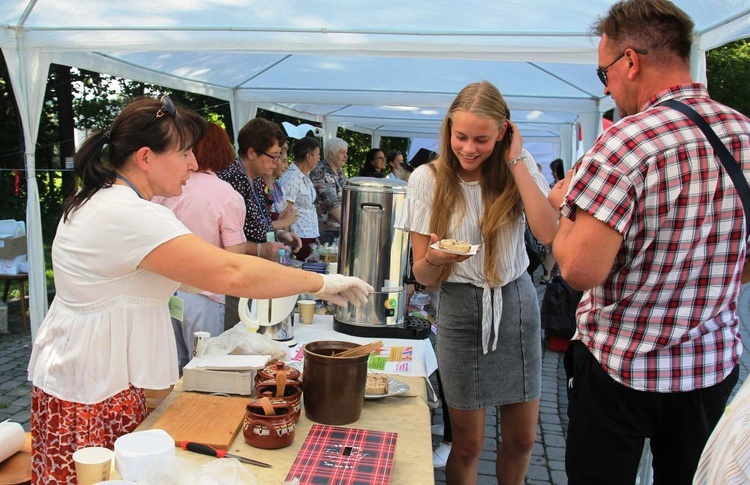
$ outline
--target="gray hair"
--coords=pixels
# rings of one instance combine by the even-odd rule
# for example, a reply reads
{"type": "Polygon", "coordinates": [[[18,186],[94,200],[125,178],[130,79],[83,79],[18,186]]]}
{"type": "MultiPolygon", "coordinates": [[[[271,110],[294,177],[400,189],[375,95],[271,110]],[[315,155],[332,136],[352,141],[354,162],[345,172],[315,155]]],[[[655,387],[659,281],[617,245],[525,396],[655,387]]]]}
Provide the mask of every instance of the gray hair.
{"type": "Polygon", "coordinates": [[[336,153],[343,149],[347,150],[349,145],[346,141],[337,137],[335,137],[326,142],[326,157],[330,153],[336,153]]]}

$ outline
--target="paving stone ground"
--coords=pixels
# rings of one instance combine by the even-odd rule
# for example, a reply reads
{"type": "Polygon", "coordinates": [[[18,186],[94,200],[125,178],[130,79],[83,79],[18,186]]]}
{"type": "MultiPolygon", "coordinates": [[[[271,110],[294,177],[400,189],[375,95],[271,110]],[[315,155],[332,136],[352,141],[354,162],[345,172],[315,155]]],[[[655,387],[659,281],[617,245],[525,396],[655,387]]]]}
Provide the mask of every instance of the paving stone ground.
{"type": "MultiPolygon", "coordinates": [[[[567,408],[566,380],[563,365],[563,353],[543,349],[542,359],[542,390],[539,419],[537,426],[536,439],[528,472],[526,478],[526,483],[532,485],[567,485],[567,477],[565,473],[565,448],[568,422],[567,408]]],[[[497,484],[494,465],[497,447],[501,441],[499,415],[494,408],[486,411],[486,437],[478,474],[478,484],[497,484]]],[[[741,324],[741,334],[749,343],[750,328],[750,285],[745,285],[739,303],[739,312],[741,324]]],[[[739,383],[735,386],[734,393],[739,389],[750,371],[750,352],[746,349],[741,358],[739,383]]],[[[539,270],[534,274],[540,306],[546,286],[538,283],[541,275],[539,270]]],[[[444,469],[435,469],[435,484],[440,485],[446,484],[444,469]]],[[[432,424],[443,424],[442,412],[439,407],[433,412],[432,424]]],[[[433,435],[433,446],[438,446],[442,437],[433,435]]],[[[434,388],[438,385],[433,375],[431,381],[434,388]]]]}
{"type": "MultiPolygon", "coordinates": [[[[563,354],[545,349],[542,356],[542,391],[536,441],[525,483],[536,485],[567,485],[567,480],[564,469],[565,440],[568,420],[566,413],[567,406],[566,383],[562,361],[563,354]]],[[[25,377],[31,349],[30,335],[22,330],[19,301],[10,300],[8,309],[9,333],[0,334],[0,422],[9,419],[22,424],[25,430],[29,430],[30,410],[30,384],[25,377]]],[[[486,434],[485,445],[479,467],[478,485],[496,484],[494,465],[497,447],[501,439],[499,432],[499,416],[495,409],[488,409],[486,417],[486,434]]],[[[739,304],[742,336],[750,336],[750,293],[746,285],[740,298],[739,304]]],[[[750,351],[744,351],[740,364],[740,379],[735,391],[742,385],[750,370],[750,351]]],[[[444,469],[435,469],[435,482],[439,485],[445,484],[444,469]]],[[[439,406],[433,413],[432,424],[443,424],[439,406]]],[[[537,284],[540,304],[544,294],[545,286],[537,284]]],[[[440,442],[440,436],[433,436],[435,446],[440,442]]],[[[539,282],[539,270],[533,280],[539,282]]],[[[434,388],[438,384],[433,377],[432,381],[434,388]]]]}

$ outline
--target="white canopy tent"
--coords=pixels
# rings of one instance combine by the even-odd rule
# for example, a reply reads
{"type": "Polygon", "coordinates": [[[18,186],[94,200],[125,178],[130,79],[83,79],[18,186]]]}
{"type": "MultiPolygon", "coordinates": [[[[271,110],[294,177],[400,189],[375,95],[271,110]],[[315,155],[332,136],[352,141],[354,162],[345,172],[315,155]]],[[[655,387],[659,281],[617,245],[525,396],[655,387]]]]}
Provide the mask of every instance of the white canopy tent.
{"type": "MultiPolygon", "coordinates": [[[[484,78],[496,84],[503,93],[526,139],[532,141],[555,140],[568,164],[576,150],[577,124],[583,129],[582,146],[590,146],[598,132],[601,114],[613,106],[593,73],[596,63],[596,41],[587,36],[590,24],[613,3],[609,0],[562,2],[558,0],[467,0],[459,3],[445,0],[426,0],[367,2],[335,0],[319,3],[296,0],[278,0],[271,3],[254,0],[120,0],[113,2],[86,0],[4,0],[0,6],[0,45],[8,65],[24,128],[28,191],[27,222],[29,241],[31,323],[35,332],[47,310],[38,192],[35,180],[34,151],[49,63],[68,65],[216,97],[230,102],[235,130],[244,124],[260,107],[320,122],[330,137],[338,126],[372,134],[376,141],[380,136],[435,137],[446,107],[463,85],[484,78]]],[[[750,35],[750,7],[746,0],[676,0],[697,22],[693,62],[695,79],[705,79],[704,51],[750,35]]]]}

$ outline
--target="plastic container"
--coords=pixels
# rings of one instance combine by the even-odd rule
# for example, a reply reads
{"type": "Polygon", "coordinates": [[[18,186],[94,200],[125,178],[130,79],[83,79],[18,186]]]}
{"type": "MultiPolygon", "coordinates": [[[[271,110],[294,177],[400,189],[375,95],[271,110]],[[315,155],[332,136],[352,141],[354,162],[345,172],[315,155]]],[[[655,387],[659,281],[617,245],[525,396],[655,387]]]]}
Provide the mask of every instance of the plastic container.
{"type": "Polygon", "coordinates": [[[164,467],[171,465],[175,455],[175,442],[165,430],[155,429],[144,431],[135,432],[119,437],[115,442],[115,468],[123,479],[133,481],[138,481],[151,465],[157,463],[164,467]]]}
{"type": "Polygon", "coordinates": [[[357,346],[356,343],[339,341],[318,341],[309,343],[304,346],[303,400],[306,417],[321,424],[340,425],[354,423],[359,419],[363,405],[366,385],[368,355],[352,357],[334,357],[331,355],[357,346]]]}
{"type": "Polygon", "coordinates": [[[285,249],[279,249],[278,252],[277,262],[285,266],[290,266],[292,265],[290,257],[287,253],[285,249]]]}

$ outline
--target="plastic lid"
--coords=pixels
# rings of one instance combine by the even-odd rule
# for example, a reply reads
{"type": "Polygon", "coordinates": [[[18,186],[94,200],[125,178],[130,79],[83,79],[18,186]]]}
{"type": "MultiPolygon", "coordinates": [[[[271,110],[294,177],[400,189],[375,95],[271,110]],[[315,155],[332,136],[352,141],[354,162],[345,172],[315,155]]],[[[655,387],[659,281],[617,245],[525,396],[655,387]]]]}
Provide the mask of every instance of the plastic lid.
{"type": "Polygon", "coordinates": [[[284,256],[286,254],[286,250],[284,249],[279,249],[278,252],[279,256],[284,256]]]}

